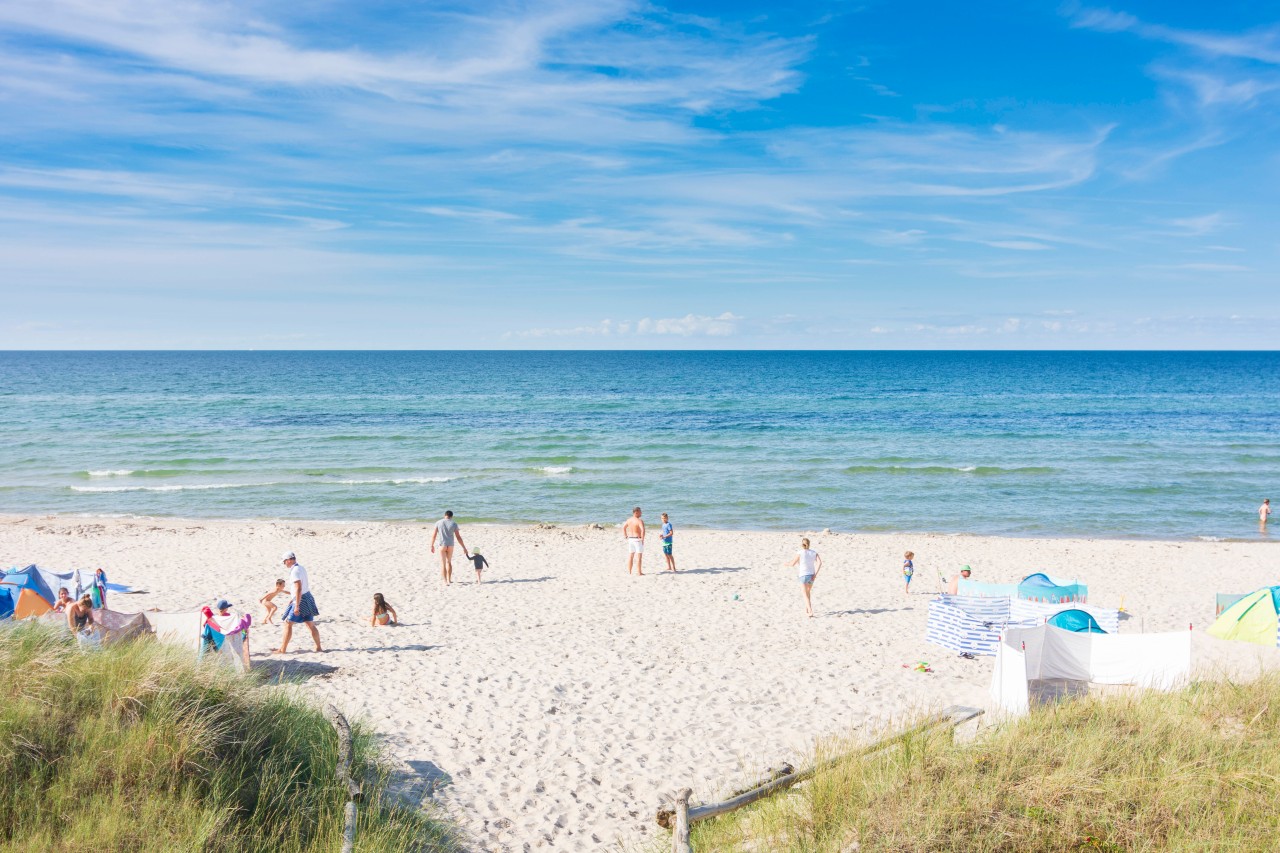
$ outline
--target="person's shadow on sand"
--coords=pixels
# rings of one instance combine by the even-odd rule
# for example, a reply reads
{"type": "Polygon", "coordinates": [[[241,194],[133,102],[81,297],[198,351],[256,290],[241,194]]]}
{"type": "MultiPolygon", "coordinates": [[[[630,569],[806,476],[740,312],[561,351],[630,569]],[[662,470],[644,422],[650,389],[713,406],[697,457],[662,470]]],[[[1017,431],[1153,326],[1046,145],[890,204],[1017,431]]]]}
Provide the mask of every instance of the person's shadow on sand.
{"type": "Polygon", "coordinates": [[[543,582],[555,579],[555,576],[543,576],[534,578],[509,578],[487,581],[477,584],[472,581],[472,585],[488,586],[502,584],[531,583],[536,583],[543,582]]]}
{"type": "Polygon", "coordinates": [[[383,646],[373,645],[365,647],[339,648],[329,648],[325,650],[328,652],[370,652],[368,653],[391,651],[427,651],[443,647],[439,645],[419,644],[410,644],[412,645],[392,646],[383,646]]]}
{"type": "Polygon", "coordinates": [[[665,571],[655,573],[669,576],[674,575],[715,574],[737,572],[747,570],[747,567],[738,566],[740,567],[710,567],[686,570],[680,570],[674,573],[665,571]]]}
{"type": "Polygon", "coordinates": [[[908,608],[868,608],[866,609],[853,609],[838,611],[831,611],[824,615],[840,617],[841,616],[860,615],[872,615],[893,612],[899,612],[908,608]]]}
{"type": "Polygon", "coordinates": [[[251,673],[270,681],[280,681],[301,682],[316,677],[326,677],[337,671],[340,667],[312,661],[291,660],[277,657],[254,660],[251,665],[251,673]]]}

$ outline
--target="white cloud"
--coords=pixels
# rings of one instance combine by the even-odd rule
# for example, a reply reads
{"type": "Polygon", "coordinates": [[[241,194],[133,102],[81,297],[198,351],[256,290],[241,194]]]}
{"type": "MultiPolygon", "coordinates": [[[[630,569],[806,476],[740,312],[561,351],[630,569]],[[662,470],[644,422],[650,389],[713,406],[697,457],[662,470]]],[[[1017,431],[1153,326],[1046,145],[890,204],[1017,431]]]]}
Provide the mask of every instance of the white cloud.
{"type": "Polygon", "coordinates": [[[735,334],[742,317],[727,311],[715,316],[690,314],[674,318],[642,318],[636,321],[605,319],[596,324],[564,328],[538,328],[508,333],[503,337],[514,338],[642,337],[661,336],[692,337],[727,337],[735,334]]]}

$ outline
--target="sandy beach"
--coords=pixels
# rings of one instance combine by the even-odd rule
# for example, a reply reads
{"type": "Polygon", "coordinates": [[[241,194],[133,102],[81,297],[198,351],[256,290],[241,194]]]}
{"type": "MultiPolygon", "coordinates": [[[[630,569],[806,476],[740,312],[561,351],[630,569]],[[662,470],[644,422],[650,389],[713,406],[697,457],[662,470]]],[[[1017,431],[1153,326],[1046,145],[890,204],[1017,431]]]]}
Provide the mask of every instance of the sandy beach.
{"type": "MultiPolygon", "coordinates": [[[[115,610],[195,608],[223,595],[261,620],[257,601],[282,574],[279,553],[293,549],[308,570],[321,614],[318,625],[327,651],[313,653],[306,631],[297,632],[284,671],[302,679],[301,692],[363,719],[385,739],[387,755],[405,774],[405,793],[450,815],[476,851],[641,849],[658,831],[652,817],[660,796],[689,784],[696,799],[710,800],[771,763],[802,760],[817,737],[872,730],[910,713],[953,703],[987,706],[991,659],[966,660],[924,642],[927,602],[938,587],[937,572],[971,563],[979,580],[1005,583],[1037,569],[1086,581],[1093,604],[1127,609],[1122,631],[1200,629],[1213,621],[1214,592],[1243,592],[1278,581],[1280,551],[1272,543],[996,538],[965,536],[677,530],[678,576],[667,575],[651,523],[644,577],[628,577],[621,531],[614,526],[461,526],[466,543],[483,551],[492,567],[481,586],[459,553],[452,588],[442,588],[427,525],[40,517],[0,517],[0,564],[106,568],[111,580],[148,591],[109,602],[115,610]],[[784,567],[806,534],[825,561],[813,593],[816,618],[806,619],[795,570],[784,567]],[[405,623],[395,628],[369,628],[371,596],[383,592],[405,623]],[[900,570],[903,552],[917,555],[913,595],[903,596],[900,570]],[[932,674],[903,667],[927,660],[932,674]]],[[[1234,643],[1230,657],[1242,673],[1275,662],[1267,649],[1234,643]]],[[[279,641],[280,627],[255,627],[252,648],[259,659],[279,641]]]]}

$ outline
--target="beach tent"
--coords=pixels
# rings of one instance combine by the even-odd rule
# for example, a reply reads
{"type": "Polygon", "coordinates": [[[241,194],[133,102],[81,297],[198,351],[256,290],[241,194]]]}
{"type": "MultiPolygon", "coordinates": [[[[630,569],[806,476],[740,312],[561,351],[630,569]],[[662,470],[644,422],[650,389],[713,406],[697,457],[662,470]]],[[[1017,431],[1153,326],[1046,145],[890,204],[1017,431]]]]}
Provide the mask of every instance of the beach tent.
{"type": "Polygon", "coordinates": [[[1046,624],[1073,632],[1100,633],[1107,633],[1099,625],[1092,615],[1083,610],[1073,608],[1061,611],[1048,618],[1046,624]]]}
{"type": "Polygon", "coordinates": [[[1000,711],[1011,714],[1027,713],[1032,701],[1087,693],[1090,685],[1126,685],[1151,689],[1172,690],[1186,682],[1191,670],[1192,631],[1151,634],[1104,634],[1070,631],[1047,624],[1034,628],[1013,628],[1006,630],[997,647],[991,690],[992,697],[1000,711]]]}
{"type": "Polygon", "coordinates": [[[57,594],[51,590],[42,573],[34,564],[19,571],[10,571],[0,578],[0,589],[6,590],[12,609],[10,617],[20,619],[39,616],[52,611],[57,594]]]}
{"type": "Polygon", "coordinates": [[[1087,586],[1077,581],[1058,578],[1042,572],[1037,572],[1024,577],[1020,582],[1011,584],[984,583],[968,579],[961,578],[957,585],[957,595],[967,597],[985,597],[994,598],[1005,597],[1054,604],[1068,602],[1087,602],[1087,586]]]}
{"type": "Polygon", "coordinates": [[[1215,617],[1220,615],[1229,607],[1245,597],[1249,593],[1237,594],[1226,594],[1216,593],[1215,610],[1215,617]]]}
{"type": "Polygon", "coordinates": [[[1236,640],[1274,647],[1280,646],[1280,586],[1262,588],[1246,595],[1225,609],[1208,629],[1210,635],[1221,639],[1236,640]]]}
{"type": "Polygon", "coordinates": [[[1119,610],[1076,604],[1048,603],[1007,597],[965,596],[939,595],[929,602],[926,632],[926,640],[956,652],[980,655],[995,655],[1001,631],[1009,627],[1036,627],[1063,611],[1077,610],[1086,614],[1099,629],[1108,633],[1117,633],[1119,628],[1119,610]]]}
{"type": "Polygon", "coordinates": [[[1083,602],[1087,600],[1087,586],[1074,581],[1070,581],[1054,578],[1044,573],[1034,573],[1024,578],[1018,585],[1017,594],[1018,599],[1048,603],[1083,602]]]}

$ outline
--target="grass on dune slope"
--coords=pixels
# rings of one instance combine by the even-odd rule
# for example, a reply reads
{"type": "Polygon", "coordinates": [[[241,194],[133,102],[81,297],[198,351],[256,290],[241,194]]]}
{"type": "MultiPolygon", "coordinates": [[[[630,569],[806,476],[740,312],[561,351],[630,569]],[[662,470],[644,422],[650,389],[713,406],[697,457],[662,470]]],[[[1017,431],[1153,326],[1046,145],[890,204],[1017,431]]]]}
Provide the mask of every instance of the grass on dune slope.
{"type": "MultiPolygon", "coordinates": [[[[99,650],[80,650],[70,638],[32,624],[11,624],[0,629],[0,851],[172,851],[337,851],[341,843],[345,791],[336,779],[337,737],[323,713],[278,691],[257,689],[253,680],[213,665],[200,666],[181,650],[142,640],[99,650]]],[[[353,775],[366,780],[356,849],[363,851],[452,850],[445,829],[415,810],[397,808],[378,797],[387,784],[370,735],[356,728],[353,775]]]]}
{"type": "MultiPolygon", "coordinates": [[[[1270,676],[1254,683],[1203,682],[1176,693],[1078,700],[1038,709],[1022,719],[990,729],[974,742],[959,744],[944,730],[913,737],[902,747],[844,761],[799,789],[744,810],[694,826],[693,844],[695,851],[822,851],[1008,851],[1280,851],[1280,678],[1270,676]]],[[[853,749],[848,744],[823,750],[830,755],[853,749]]]]}

